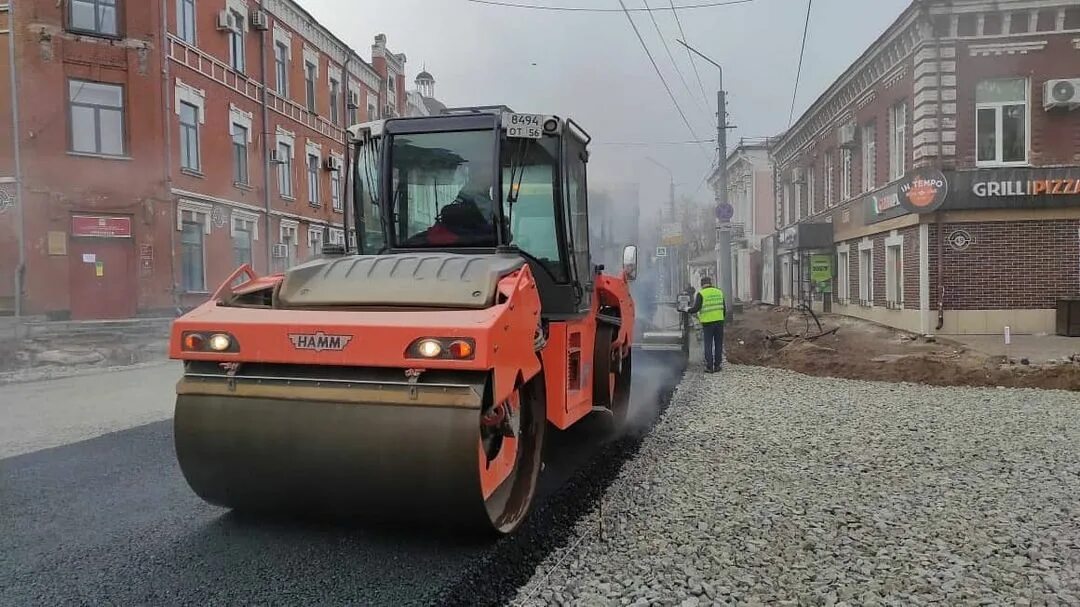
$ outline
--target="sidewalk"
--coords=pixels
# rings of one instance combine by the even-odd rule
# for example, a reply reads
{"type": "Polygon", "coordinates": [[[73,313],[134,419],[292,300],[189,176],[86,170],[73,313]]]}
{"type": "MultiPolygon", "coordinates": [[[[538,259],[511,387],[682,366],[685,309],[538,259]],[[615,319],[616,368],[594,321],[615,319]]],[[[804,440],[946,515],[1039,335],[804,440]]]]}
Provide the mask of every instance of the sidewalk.
{"type": "Polygon", "coordinates": [[[54,378],[76,374],[88,370],[99,370],[162,361],[167,358],[168,339],[172,318],[135,319],[106,321],[30,321],[18,322],[7,318],[0,325],[0,384],[54,378]]]}
{"type": "Polygon", "coordinates": [[[942,337],[962,344],[971,349],[990,356],[1004,356],[1018,361],[1027,358],[1032,365],[1067,360],[1072,356],[1080,356],[1080,338],[1051,335],[1011,335],[1011,344],[1006,347],[1003,335],[942,335],[942,337]]]}

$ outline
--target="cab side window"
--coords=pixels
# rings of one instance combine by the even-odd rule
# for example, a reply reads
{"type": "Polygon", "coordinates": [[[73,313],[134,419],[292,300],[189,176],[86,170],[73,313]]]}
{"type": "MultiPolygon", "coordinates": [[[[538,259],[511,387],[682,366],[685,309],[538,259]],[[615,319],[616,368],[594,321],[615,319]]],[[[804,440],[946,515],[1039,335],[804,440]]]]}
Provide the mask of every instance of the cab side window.
{"type": "Polygon", "coordinates": [[[591,305],[593,278],[589,248],[589,233],[587,199],[587,176],[584,145],[570,136],[567,146],[567,209],[568,231],[572,253],[572,262],[575,266],[577,277],[581,284],[582,294],[581,309],[588,309],[591,305]]]}

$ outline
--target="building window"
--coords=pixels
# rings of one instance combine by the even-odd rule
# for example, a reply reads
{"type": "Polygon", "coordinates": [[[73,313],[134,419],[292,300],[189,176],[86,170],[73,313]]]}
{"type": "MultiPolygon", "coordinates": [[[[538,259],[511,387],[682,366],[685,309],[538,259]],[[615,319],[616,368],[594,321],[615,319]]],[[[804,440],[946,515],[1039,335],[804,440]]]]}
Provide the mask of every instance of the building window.
{"type": "Polygon", "coordinates": [[[308,199],[311,206],[320,206],[319,186],[320,156],[309,153],[307,156],[307,171],[308,193],[308,199]]]}
{"type": "Polygon", "coordinates": [[[359,93],[351,90],[349,94],[350,98],[347,108],[347,116],[350,126],[359,123],[359,93]]]}
{"type": "Polygon", "coordinates": [[[182,259],[182,281],[181,288],[186,292],[206,292],[204,244],[205,227],[201,221],[194,221],[185,219],[182,223],[181,229],[182,259]]]}
{"type": "Polygon", "coordinates": [[[330,177],[331,189],[332,208],[334,211],[343,212],[342,187],[341,171],[337,170],[331,172],[330,177]]]}
{"type": "Polygon", "coordinates": [[[852,162],[852,154],[851,150],[846,148],[841,151],[840,194],[840,200],[845,201],[851,198],[852,162]]]}
{"type": "Polygon", "coordinates": [[[794,191],[794,201],[793,205],[794,209],[794,220],[797,222],[803,218],[803,181],[804,177],[794,184],[793,193],[794,191]]]}
{"type": "Polygon", "coordinates": [[[319,227],[311,227],[308,232],[309,250],[309,257],[314,258],[322,253],[323,241],[323,228],[319,227]]]}
{"type": "Polygon", "coordinates": [[[993,165],[1026,164],[1028,159],[1028,135],[1027,80],[1022,78],[1013,79],[991,80],[979,82],[976,88],[977,127],[976,131],[977,163],[983,165],[993,165]]]}
{"type": "Polygon", "coordinates": [[[195,0],[177,0],[177,33],[179,38],[185,42],[194,46],[196,43],[196,23],[195,0]]]}
{"type": "Polygon", "coordinates": [[[317,66],[311,62],[305,62],[306,103],[308,111],[312,113],[316,113],[316,92],[317,70],[317,66]]]}
{"type": "Polygon", "coordinates": [[[182,101],[179,108],[181,168],[197,172],[201,169],[200,158],[200,146],[198,122],[199,110],[195,105],[182,101]]]}
{"type": "Polygon", "coordinates": [[[379,116],[378,112],[377,105],[369,102],[368,107],[368,120],[371,121],[378,120],[379,116]]]}
{"type": "Polygon", "coordinates": [[[849,267],[849,250],[838,251],[837,258],[837,286],[836,291],[837,295],[837,299],[840,304],[845,305],[849,302],[850,296],[849,267]]]}
{"type": "Polygon", "coordinates": [[[330,117],[331,121],[335,126],[340,124],[341,101],[340,98],[340,83],[335,79],[330,79],[330,117]]]}
{"type": "Polygon", "coordinates": [[[333,228],[329,228],[329,243],[344,246],[346,238],[344,230],[333,228]]]}
{"type": "Polygon", "coordinates": [[[243,15],[236,11],[228,10],[229,36],[229,49],[230,65],[233,70],[241,73],[245,73],[245,28],[246,26],[243,15]]]}
{"type": "Polygon", "coordinates": [[[816,168],[812,165],[806,170],[808,171],[807,180],[807,191],[808,205],[811,210],[811,214],[816,213],[817,211],[817,201],[815,196],[816,168]]]}
{"type": "Polygon", "coordinates": [[[249,129],[245,126],[233,123],[232,128],[232,141],[234,172],[234,183],[244,185],[249,185],[249,166],[248,147],[249,129]]]}
{"type": "Polygon", "coordinates": [[[860,305],[868,307],[872,306],[873,296],[873,253],[872,244],[868,243],[860,244],[859,257],[859,291],[860,305]]]}
{"type": "Polygon", "coordinates": [[[906,155],[906,132],[907,110],[906,102],[902,102],[890,108],[889,167],[889,176],[891,181],[901,178],[905,175],[906,155]]]}
{"type": "Polygon", "coordinates": [[[830,152],[825,155],[824,190],[824,203],[826,208],[833,205],[834,201],[835,168],[834,163],[834,155],[830,152]]]}
{"type": "Polygon", "coordinates": [[[253,221],[245,219],[233,218],[232,234],[234,258],[234,262],[237,267],[247,264],[253,264],[252,252],[254,239],[255,225],[253,221]]]}
{"type": "Polygon", "coordinates": [[[278,94],[283,97],[288,97],[288,84],[289,48],[285,42],[277,42],[275,45],[275,61],[276,89],[278,94]]]}
{"type": "Polygon", "coordinates": [[[782,220],[781,225],[785,226],[791,223],[793,215],[790,208],[791,192],[791,183],[785,183],[782,194],[782,206],[781,204],[782,220]]]}
{"type": "Polygon", "coordinates": [[[875,124],[871,123],[862,127],[862,192],[868,192],[876,188],[876,133],[875,124]]]}
{"type": "Polygon", "coordinates": [[[81,32],[107,36],[118,36],[118,19],[117,0],[69,0],[68,23],[69,29],[81,32]]]}
{"type": "Polygon", "coordinates": [[[293,150],[290,144],[283,142],[278,142],[278,179],[279,193],[283,198],[290,199],[295,198],[293,178],[293,170],[292,166],[293,150]]]}
{"type": "Polygon", "coordinates": [[[296,248],[298,246],[297,229],[296,225],[282,225],[280,229],[280,244],[284,245],[283,248],[284,257],[281,258],[282,269],[287,269],[292,267],[296,248]]]}
{"type": "Polygon", "coordinates": [[[781,296],[785,298],[791,297],[793,284],[791,271],[792,265],[789,257],[785,257],[782,261],[781,268],[782,277],[781,284],[781,296]]]}
{"type": "Polygon", "coordinates": [[[71,144],[72,152],[120,156],[125,153],[124,113],[124,91],[123,86],[76,80],[70,80],[69,85],[69,93],[71,144]]]}
{"type": "Polygon", "coordinates": [[[887,307],[894,309],[900,309],[903,304],[903,265],[902,244],[898,243],[887,242],[885,250],[886,257],[885,274],[887,307]]]}

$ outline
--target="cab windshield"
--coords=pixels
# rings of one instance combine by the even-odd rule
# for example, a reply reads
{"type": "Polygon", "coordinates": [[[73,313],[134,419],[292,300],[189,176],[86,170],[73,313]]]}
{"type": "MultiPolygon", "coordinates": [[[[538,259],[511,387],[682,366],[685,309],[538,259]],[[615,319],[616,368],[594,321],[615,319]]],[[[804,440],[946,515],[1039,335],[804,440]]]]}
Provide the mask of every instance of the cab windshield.
{"type": "Polygon", "coordinates": [[[510,244],[532,257],[548,270],[557,282],[566,282],[566,270],[560,254],[555,203],[558,183],[558,138],[544,136],[541,140],[523,139],[508,139],[504,141],[502,156],[503,211],[510,224],[510,244]]]}
{"type": "Polygon", "coordinates": [[[490,248],[497,246],[497,209],[492,198],[495,180],[493,170],[494,130],[395,135],[393,139],[391,154],[393,181],[394,236],[398,247],[436,248],[459,247],[490,248]]]}

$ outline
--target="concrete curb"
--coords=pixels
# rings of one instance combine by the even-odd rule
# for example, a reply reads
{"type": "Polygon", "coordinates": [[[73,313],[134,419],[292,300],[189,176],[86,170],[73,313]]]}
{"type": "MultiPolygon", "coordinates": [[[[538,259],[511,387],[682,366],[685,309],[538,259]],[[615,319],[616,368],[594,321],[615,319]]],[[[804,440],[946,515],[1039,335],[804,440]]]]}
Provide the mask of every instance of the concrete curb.
{"type": "Polygon", "coordinates": [[[0,386],[7,385],[32,383],[60,379],[79,377],[109,373],[138,370],[160,366],[175,362],[170,359],[164,359],[128,365],[120,365],[104,367],[90,367],[70,369],[64,368],[37,368],[0,373],[0,386]]]}

